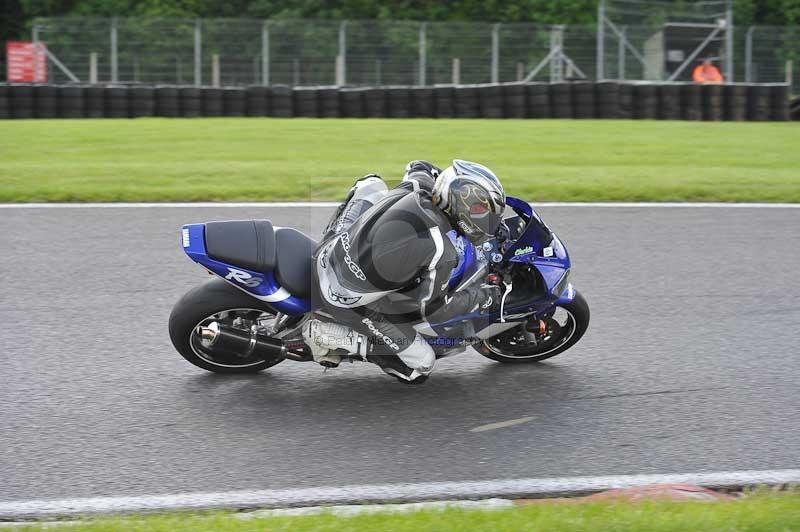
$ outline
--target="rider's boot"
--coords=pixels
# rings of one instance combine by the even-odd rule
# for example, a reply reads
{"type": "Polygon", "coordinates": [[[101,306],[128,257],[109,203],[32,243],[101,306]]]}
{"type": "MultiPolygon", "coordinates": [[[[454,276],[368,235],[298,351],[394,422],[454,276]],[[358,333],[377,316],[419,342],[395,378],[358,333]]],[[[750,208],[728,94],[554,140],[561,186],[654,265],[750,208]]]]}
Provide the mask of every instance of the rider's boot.
{"type": "Polygon", "coordinates": [[[303,328],[303,336],[310,348],[315,361],[326,367],[336,367],[341,362],[342,356],[334,351],[342,350],[351,355],[359,356],[362,360],[366,360],[369,346],[367,338],[344,325],[312,319],[308,321],[303,328]]]}

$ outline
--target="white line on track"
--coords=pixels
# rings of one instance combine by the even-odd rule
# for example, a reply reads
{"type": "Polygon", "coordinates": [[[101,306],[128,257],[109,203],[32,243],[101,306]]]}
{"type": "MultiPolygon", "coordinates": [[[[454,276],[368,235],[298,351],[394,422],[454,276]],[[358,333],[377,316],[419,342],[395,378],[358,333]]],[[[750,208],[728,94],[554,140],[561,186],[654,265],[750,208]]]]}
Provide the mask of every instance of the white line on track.
{"type": "Polygon", "coordinates": [[[435,500],[536,497],[571,495],[635,486],[655,484],[689,484],[710,487],[736,487],[766,484],[800,483],[800,469],[781,470],[608,476],[600,477],[577,477],[378,485],[367,485],[276,490],[240,491],[212,493],[188,493],[178,494],[16,501],[0,502],[0,520],[97,513],[137,512],[163,510],[229,508],[282,508],[306,506],[378,503],[396,503],[435,500]]]}
{"type": "MultiPolygon", "coordinates": [[[[151,203],[0,203],[0,209],[72,209],[145,208],[330,208],[338,206],[338,202],[155,202],[151,203]]],[[[726,208],[761,209],[800,209],[800,203],[723,203],[701,202],[547,202],[531,204],[535,207],[554,208],[566,207],[573,208],[726,208]]]]}
{"type": "Polygon", "coordinates": [[[469,430],[469,432],[482,432],[500,429],[526,423],[536,418],[535,416],[529,416],[525,417],[511,420],[487,424],[475,427],[469,430]]]}

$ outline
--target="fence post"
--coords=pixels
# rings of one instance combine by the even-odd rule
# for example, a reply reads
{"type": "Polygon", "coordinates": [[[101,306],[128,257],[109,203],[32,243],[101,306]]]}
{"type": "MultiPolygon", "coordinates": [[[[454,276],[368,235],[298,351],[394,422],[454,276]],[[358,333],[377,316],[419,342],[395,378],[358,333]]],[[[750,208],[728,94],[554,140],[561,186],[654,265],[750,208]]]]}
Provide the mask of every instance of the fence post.
{"type": "Polygon", "coordinates": [[[212,85],[215,87],[220,87],[220,58],[219,54],[212,54],[212,85]]]}
{"type": "Polygon", "coordinates": [[[621,36],[618,40],[618,74],[617,78],[620,80],[625,80],[626,58],[626,49],[625,44],[626,38],[627,26],[623,26],[621,29],[621,36]]]}
{"type": "Polygon", "coordinates": [[[491,83],[495,84],[499,83],[499,32],[501,24],[497,23],[492,26],[491,43],[491,83]]]}
{"type": "Polygon", "coordinates": [[[111,21],[110,34],[110,54],[111,76],[111,83],[118,83],[118,61],[117,48],[118,46],[117,17],[113,17],[111,21]]]}
{"type": "Polygon", "coordinates": [[[262,81],[262,85],[266,86],[270,86],[270,60],[269,53],[270,55],[269,44],[269,21],[265,20],[262,25],[262,81]]]}
{"type": "Polygon", "coordinates": [[[336,86],[344,86],[346,83],[346,33],[347,21],[343,20],[339,26],[338,42],[339,48],[336,65],[337,65],[336,74],[336,86]]]}
{"type": "Polygon", "coordinates": [[[426,37],[427,21],[420,24],[419,35],[419,66],[418,64],[419,71],[418,78],[419,85],[424,86],[426,85],[426,71],[427,67],[426,62],[427,57],[426,42],[426,37]]]}
{"type": "Polygon", "coordinates": [[[97,84],[98,80],[98,54],[95,52],[90,53],[89,78],[89,84],[97,84]]]}
{"type": "Polygon", "coordinates": [[[753,34],[757,26],[750,26],[746,34],[745,49],[745,83],[752,83],[752,56],[753,34]]]}
{"type": "Polygon", "coordinates": [[[793,60],[786,60],[785,66],[785,70],[786,82],[789,87],[789,92],[790,98],[792,94],[793,72],[793,60]]]}
{"type": "Polygon", "coordinates": [[[201,20],[197,19],[195,23],[194,34],[194,84],[198,87],[202,85],[202,33],[201,20]]]}
{"type": "Polygon", "coordinates": [[[452,63],[452,85],[460,85],[460,58],[453,58],[452,63]]]}
{"type": "Polygon", "coordinates": [[[727,0],[725,16],[726,23],[725,42],[726,53],[725,74],[725,82],[730,83],[734,82],[734,43],[733,36],[734,28],[733,15],[732,0],[727,0]]]}
{"type": "Polygon", "coordinates": [[[603,80],[605,77],[604,58],[605,46],[604,34],[605,26],[605,0],[600,0],[598,4],[598,11],[597,42],[596,77],[598,81],[603,80]]]}
{"type": "Polygon", "coordinates": [[[523,81],[525,76],[525,64],[522,62],[517,62],[517,67],[516,69],[517,73],[516,80],[519,81],[523,81]]]}

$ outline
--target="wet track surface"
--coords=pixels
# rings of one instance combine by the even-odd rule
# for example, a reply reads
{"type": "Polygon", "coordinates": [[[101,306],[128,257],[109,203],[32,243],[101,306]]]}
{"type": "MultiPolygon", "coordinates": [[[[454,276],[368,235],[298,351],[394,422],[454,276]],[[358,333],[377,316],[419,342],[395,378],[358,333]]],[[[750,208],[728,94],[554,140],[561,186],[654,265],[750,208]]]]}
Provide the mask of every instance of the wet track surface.
{"type": "Polygon", "coordinates": [[[800,348],[800,209],[638,208],[543,207],[539,212],[565,242],[573,259],[574,282],[592,306],[592,323],[584,339],[569,352],[539,365],[501,365],[471,352],[441,361],[431,381],[420,387],[403,386],[364,363],[325,372],[316,365],[286,362],[255,376],[216,376],[188,364],[171,348],[166,321],[174,301],[208,275],[185,257],[179,244],[181,223],[257,216],[317,234],[330,209],[246,208],[26,209],[0,210],[0,351],[0,500],[409,482],[423,482],[536,477],[791,468],[800,464],[800,348]],[[494,430],[470,431],[497,422],[494,430]],[[500,423],[530,417],[518,425],[500,423]]]}

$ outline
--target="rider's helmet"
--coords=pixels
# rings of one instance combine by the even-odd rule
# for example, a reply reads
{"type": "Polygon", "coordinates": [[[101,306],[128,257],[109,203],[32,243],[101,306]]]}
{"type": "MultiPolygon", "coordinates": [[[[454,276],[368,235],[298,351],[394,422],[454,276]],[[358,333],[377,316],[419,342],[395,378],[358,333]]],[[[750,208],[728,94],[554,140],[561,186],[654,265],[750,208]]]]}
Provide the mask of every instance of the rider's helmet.
{"type": "Polygon", "coordinates": [[[506,198],[503,188],[495,174],[486,167],[477,163],[461,160],[454,160],[452,165],[441,172],[433,187],[433,202],[445,213],[456,230],[475,244],[479,244],[493,237],[500,225],[506,204],[506,198]]]}

